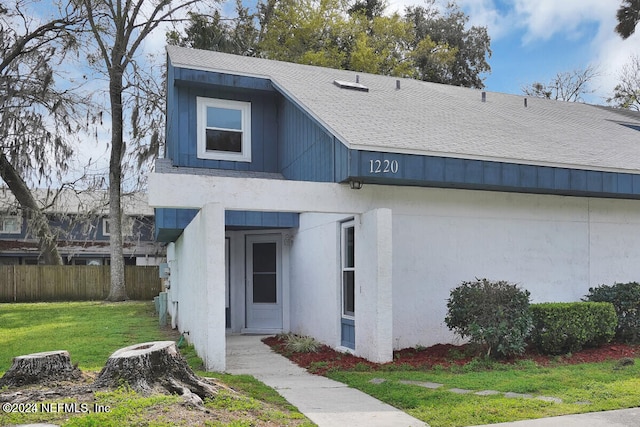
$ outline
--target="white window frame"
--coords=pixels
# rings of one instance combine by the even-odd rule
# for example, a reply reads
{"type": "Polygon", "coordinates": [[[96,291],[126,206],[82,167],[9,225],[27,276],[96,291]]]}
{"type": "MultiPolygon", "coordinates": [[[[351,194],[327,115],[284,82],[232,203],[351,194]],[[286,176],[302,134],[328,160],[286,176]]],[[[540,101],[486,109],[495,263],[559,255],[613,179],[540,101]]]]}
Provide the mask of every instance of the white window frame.
{"type": "MultiPolygon", "coordinates": [[[[133,232],[133,224],[134,220],[131,216],[122,215],[122,231],[123,237],[127,237],[132,236],[133,232]]],[[[108,237],[112,234],[106,229],[110,228],[110,221],[108,217],[102,217],[102,236],[108,237]]]]}
{"type": "Polygon", "coordinates": [[[341,278],[340,282],[341,286],[341,312],[342,318],[351,319],[355,319],[355,277],[356,273],[355,256],[355,223],[353,219],[345,222],[341,223],[341,278]],[[354,278],[353,290],[354,294],[353,296],[354,302],[354,313],[349,313],[345,312],[345,297],[344,293],[345,289],[344,276],[344,272],[353,272],[354,278]],[[347,230],[352,228],[354,231],[354,242],[353,266],[347,266],[347,237],[346,239],[347,230]]]}
{"type": "MultiPolygon", "coordinates": [[[[251,102],[237,101],[200,97],[197,97],[197,157],[203,159],[245,162],[251,162],[251,102]],[[242,145],[240,153],[236,153],[221,151],[206,150],[206,132],[207,128],[206,124],[207,112],[208,107],[231,109],[241,111],[242,117],[241,121],[242,145]]],[[[214,129],[226,130],[221,128],[210,128],[214,129]]],[[[238,131],[234,128],[233,131],[238,131]]]]}
{"type": "Polygon", "coordinates": [[[110,236],[111,233],[106,230],[109,228],[109,218],[104,217],[106,218],[102,218],[102,234],[107,237],[110,236]]]}
{"type": "Polygon", "coordinates": [[[22,231],[22,219],[20,215],[8,215],[0,215],[0,234],[20,234],[22,231]],[[18,228],[7,231],[7,227],[5,227],[5,221],[16,221],[18,228]]]}

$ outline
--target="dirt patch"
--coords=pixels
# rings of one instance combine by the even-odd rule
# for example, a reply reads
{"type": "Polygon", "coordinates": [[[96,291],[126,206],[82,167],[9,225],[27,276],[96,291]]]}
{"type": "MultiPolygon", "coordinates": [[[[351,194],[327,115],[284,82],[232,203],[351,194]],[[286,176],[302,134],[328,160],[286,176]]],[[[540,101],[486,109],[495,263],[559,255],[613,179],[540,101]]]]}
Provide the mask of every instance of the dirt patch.
{"type": "MultiPolygon", "coordinates": [[[[290,353],[285,350],[283,341],[277,337],[268,337],[262,340],[275,351],[284,355],[297,364],[315,374],[323,375],[330,369],[353,370],[396,368],[407,366],[419,369],[429,369],[435,366],[440,366],[446,368],[455,365],[463,366],[483,354],[478,348],[472,345],[439,344],[426,348],[410,348],[394,351],[393,356],[393,362],[382,364],[376,364],[350,354],[338,352],[327,346],[322,346],[316,353],[290,353]]],[[[574,364],[615,360],[640,357],[640,346],[620,343],[612,343],[596,348],[584,349],[578,352],[560,356],[553,356],[541,355],[533,349],[528,349],[523,355],[501,361],[505,363],[513,363],[524,360],[531,360],[542,366],[547,366],[555,364],[574,364]]]]}
{"type": "MultiPolygon", "coordinates": [[[[44,422],[59,425],[63,424],[72,417],[80,417],[86,414],[95,413],[106,408],[110,412],[120,410],[121,403],[106,403],[95,394],[109,389],[96,389],[93,384],[99,372],[83,372],[82,378],[76,381],[53,382],[32,386],[4,388],[0,393],[0,425],[29,424],[39,422],[44,422]],[[17,413],[22,413],[23,417],[17,418],[13,417],[17,413]]],[[[309,421],[298,415],[288,417],[290,409],[263,402],[247,404],[238,408],[217,408],[210,405],[196,406],[183,399],[176,399],[176,402],[164,402],[142,408],[127,409],[128,415],[118,414],[117,418],[124,425],[144,425],[157,424],[177,426],[203,426],[218,423],[222,425],[233,424],[265,427],[288,426],[297,426],[309,421]],[[272,415],[279,413],[288,414],[283,417],[272,415]]],[[[201,380],[211,383],[224,390],[223,402],[235,398],[241,401],[251,401],[247,396],[226,386],[214,379],[200,377],[201,380]]],[[[145,396],[150,397],[168,393],[154,392],[145,396]]]]}

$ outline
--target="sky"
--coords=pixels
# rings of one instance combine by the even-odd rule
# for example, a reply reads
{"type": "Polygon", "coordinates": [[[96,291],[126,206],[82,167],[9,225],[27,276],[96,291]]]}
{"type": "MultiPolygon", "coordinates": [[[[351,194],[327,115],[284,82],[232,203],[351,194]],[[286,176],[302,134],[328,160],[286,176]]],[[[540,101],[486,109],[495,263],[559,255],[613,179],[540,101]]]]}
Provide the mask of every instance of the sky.
{"type": "MultiPolygon", "coordinates": [[[[599,73],[590,88],[594,93],[585,97],[585,102],[603,105],[612,94],[622,66],[634,55],[640,55],[640,31],[624,41],[615,32],[616,12],[620,5],[620,0],[457,0],[458,5],[464,10],[470,21],[470,25],[486,26],[491,39],[492,57],[488,60],[492,70],[485,80],[486,90],[522,95],[522,87],[534,82],[549,83],[558,73],[584,69],[589,66],[596,67],[599,73]]],[[[390,7],[400,10],[409,4],[421,4],[419,0],[390,0],[390,7]]]]}
{"type": "MultiPolygon", "coordinates": [[[[624,42],[614,31],[616,23],[616,12],[620,5],[621,0],[457,0],[456,2],[469,18],[469,25],[486,26],[491,39],[492,54],[488,61],[492,69],[485,79],[485,90],[522,95],[522,87],[535,82],[548,83],[559,73],[583,70],[589,66],[597,67],[599,76],[592,81],[591,89],[595,93],[585,96],[584,103],[605,104],[607,98],[612,95],[622,66],[629,61],[631,55],[640,55],[640,30],[624,42]]],[[[402,13],[407,5],[424,5],[424,0],[388,0],[388,11],[402,13]]],[[[164,46],[164,31],[158,31],[147,45],[149,51],[156,51],[164,46]]],[[[221,6],[223,15],[233,13],[235,1],[226,0],[221,6]]],[[[254,6],[257,0],[242,0],[247,5],[254,6]]],[[[441,5],[445,5],[447,0],[435,0],[441,5]]]]}
{"type": "MultiPolygon", "coordinates": [[[[469,25],[486,26],[491,39],[492,54],[488,61],[492,70],[484,80],[485,90],[522,95],[522,87],[535,82],[549,83],[557,73],[584,69],[589,66],[597,67],[600,75],[592,81],[593,94],[583,96],[586,103],[605,104],[607,98],[612,95],[622,66],[629,61],[631,55],[640,55],[640,30],[624,42],[614,31],[616,20],[616,11],[620,5],[620,0],[456,0],[458,4],[469,18],[469,25]]],[[[88,158],[103,160],[100,165],[95,165],[93,169],[104,170],[108,152],[104,142],[107,138],[110,120],[107,116],[97,136],[83,141],[81,153],[86,157],[79,161],[84,165],[88,158]]],[[[157,29],[144,43],[144,52],[155,56],[159,62],[163,62],[167,26],[157,29]]],[[[403,12],[407,5],[423,5],[425,0],[388,0],[388,11],[403,12]]],[[[221,6],[223,13],[233,13],[235,1],[225,0],[221,6]]],[[[94,81],[96,88],[105,82],[94,81]]],[[[256,0],[242,0],[255,5],[256,0]]],[[[437,0],[442,6],[447,0],[437,0]]]]}
{"type": "MultiPolygon", "coordinates": [[[[522,95],[522,87],[534,82],[549,83],[558,73],[582,70],[590,66],[596,67],[599,73],[592,85],[593,94],[585,96],[585,102],[603,105],[612,94],[621,68],[629,59],[632,54],[640,55],[640,31],[624,42],[614,31],[616,23],[616,12],[620,5],[621,0],[457,0],[457,3],[469,18],[469,25],[486,26],[491,39],[492,54],[488,61],[492,69],[485,79],[486,90],[522,95]]],[[[424,5],[424,0],[387,0],[389,11],[403,12],[406,5],[424,5]]],[[[222,10],[232,11],[234,2],[227,1],[222,10]]],[[[254,4],[256,0],[242,0],[248,2],[254,4]]],[[[446,0],[438,0],[442,6],[446,0]]]]}

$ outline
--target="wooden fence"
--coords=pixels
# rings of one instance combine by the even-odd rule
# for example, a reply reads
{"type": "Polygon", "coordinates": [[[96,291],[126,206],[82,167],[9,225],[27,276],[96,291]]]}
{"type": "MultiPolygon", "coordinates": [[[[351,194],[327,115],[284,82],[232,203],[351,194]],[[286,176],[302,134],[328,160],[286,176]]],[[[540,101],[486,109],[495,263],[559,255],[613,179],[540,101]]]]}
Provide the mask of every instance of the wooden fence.
{"type": "MultiPolygon", "coordinates": [[[[103,300],[108,296],[110,283],[110,266],[54,266],[10,265],[0,267],[0,302],[26,302],[61,301],[103,300]]],[[[158,266],[125,266],[125,283],[127,295],[131,300],[152,300],[161,290],[158,266]]]]}

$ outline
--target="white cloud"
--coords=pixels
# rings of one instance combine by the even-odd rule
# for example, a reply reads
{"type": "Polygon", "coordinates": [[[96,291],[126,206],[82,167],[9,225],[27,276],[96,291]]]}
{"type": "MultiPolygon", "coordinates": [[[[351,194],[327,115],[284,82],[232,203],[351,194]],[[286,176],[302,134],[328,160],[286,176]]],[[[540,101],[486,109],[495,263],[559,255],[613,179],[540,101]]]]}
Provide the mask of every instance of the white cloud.
{"type": "Polygon", "coordinates": [[[603,102],[606,98],[611,96],[614,88],[618,82],[620,73],[623,66],[628,63],[632,55],[640,55],[640,33],[636,33],[628,39],[623,41],[618,35],[612,32],[608,32],[603,29],[598,33],[593,42],[594,50],[594,54],[592,58],[592,63],[598,66],[602,74],[596,78],[593,86],[599,99],[595,99],[594,102],[603,102]]]}
{"type": "Polygon", "coordinates": [[[582,66],[592,65],[598,68],[600,75],[594,79],[591,86],[595,92],[588,102],[602,103],[611,95],[616,84],[621,67],[628,61],[631,55],[640,53],[640,33],[624,41],[614,31],[616,23],[616,11],[619,6],[619,1],[583,0],[538,0],[534,2],[523,0],[516,0],[515,9],[524,29],[521,35],[524,44],[533,44],[539,42],[553,42],[553,38],[562,38],[579,42],[588,47],[582,66]]]}
{"type": "Polygon", "coordinates": [[[538,40],[547,40],[556,35],[563,35],[570,38],[579,38],[585,36],[584,29],[585,25],[594,23],[599,25],[612,22],[615,18],[615,12],[618,6],[618,2],[597,0],[538,0],[534,1],[526,0],[514,0],[514,9],[516,17],[525,29],[523,37],[524,41],[529,43],[538,40]]]}
{"type": "MultiPolygon", "coordinates": [[[[632,54],[640,55],[640,33],[624,41],[613,31],[616,24],[616,11],[621,2],[612,0],[457,0],[458,4],[469,17],[469,25],[486,26],[493,43],[507,37],[517,40],[531,52],[538,46],[544,46],[547,50],[549,62],[557,62],[552,60],[553,55],[562,55],[567,52],[553,50],[554,42],[560,40],[569,41],[583,47],[584,54],[580,62],[570,65],[576,68],[585,68],[590,65],[597,67],[601,74],[593,82],[592,87],[596,92],[587,101],[601,103],[611,95],[616,84],[621,67],[627,62],[632,54]]],[[[391,0],[390,10],[403,10],[406,5],[422,5],[425,1],[417,0],[391,0]]],[[[559,72],[572,71],[574,69],[545,69],[542,60],[540,73],[552,76],[559,72]]],[[[514,62],[518,60],[518,52],[501,52],[510,56],[514,62]]],[[[514,87],[523,84],[514,82],[514,87]]]]}

